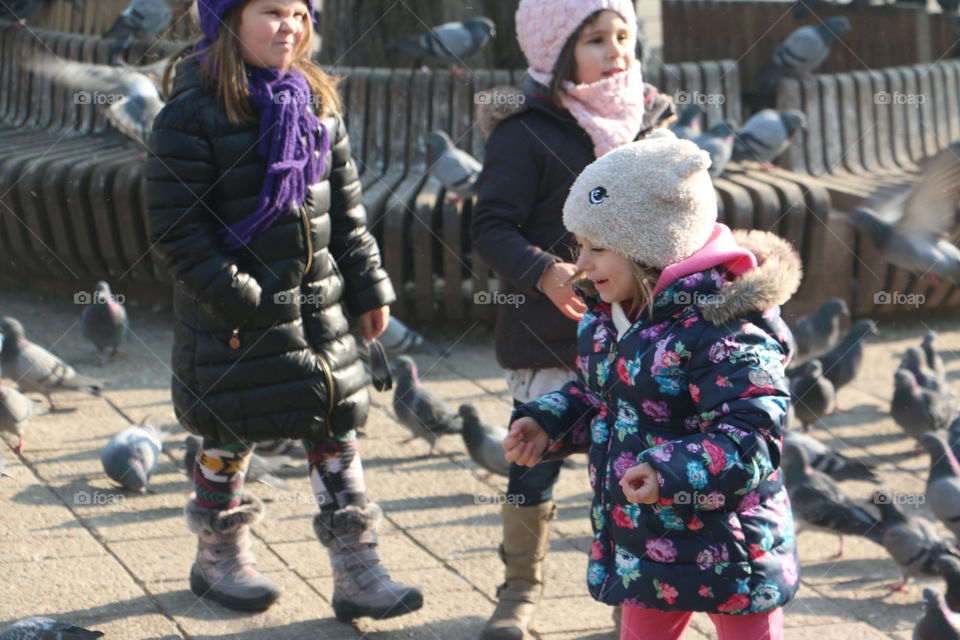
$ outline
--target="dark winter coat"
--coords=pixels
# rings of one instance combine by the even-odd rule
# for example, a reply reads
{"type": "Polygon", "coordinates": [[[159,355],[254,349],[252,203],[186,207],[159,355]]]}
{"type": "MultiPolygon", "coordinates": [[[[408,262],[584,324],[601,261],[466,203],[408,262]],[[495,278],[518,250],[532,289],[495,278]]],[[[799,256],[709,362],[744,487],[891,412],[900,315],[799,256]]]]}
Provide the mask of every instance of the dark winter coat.
{"type": "MultiPolygon", "coordinates": [[[[554,262],[575,262],[574,241],[562,224],[562,209],[570,188],[583,169],[596,159],[592,140],[569,112],[544,97],[546,89],[532,82],[527,88],[524,108],[495,125],[485,124],[492,132],[487,142],[483,169],[477,183],[477,197],[471,229],[473,251],[498,274],[500,291],[510,303],[497,305],[495,348],[498,364],[507,369],[571,367],[575,359],[576,322],[563,315],[537,287],[544,270],[554,262]],[[512,304],[518,299],[517,292],[523,296],[521,304],[512,304]]],[[[637,138],[644,136],[655,126],[661,126],[673,117],[672,102],[647,84],[645,120],[637,138]]]]}
{"type": "Polygon", "coordinates": [[[369,406],[366,378],[344,310],[355,316],[394,301],[394,291],[381,263],[378,246],[367,228],[360,188],[343,121],[338,117],[324,118],[332,145],[321,181],[309,187],[305,205],[280,217],[270,228],[237,251],[225,251],[216,232],[254,212],[265,173],[265,160],[257,154],[258,124],[231,124],[213,89],[202,80],[196,60],[179,64],[171,99],[156,118],[146,172],[149,232],[155,251],[174,280],[175,340],[172,359],[172,394],[177,417],[187,430],[223,443],[281,438],[324,438],[364,424],[369,406]]]}
{"type": "Polygon", "coordinates": [[[759,266],[730,281],[720,266],[675,281],[656,296],[652,320],[644,313],[618,341],[609,304],[585,295],[589,308],[578,327],[578,380],[519,408],[513,417],[531,416],[550,433],[550,449],[557,456],[589,445],[589,474],[594,493],[592,516],[594,535],[587,577],[590,592],[599,601],[658,609],[742,614],[780,607],[792,598],[799,587],[794,523],[779,467],[789,388],[784,372],[790,335],[777,307],[797,289],[801,261],[788,244],[770,233],[735,233],[738,243],[755,254],[759,266]],[[626,470],[642,461],[655,467],[660,483],[660,501],[654,505],[629,503],[618,482],[626,470]]]}

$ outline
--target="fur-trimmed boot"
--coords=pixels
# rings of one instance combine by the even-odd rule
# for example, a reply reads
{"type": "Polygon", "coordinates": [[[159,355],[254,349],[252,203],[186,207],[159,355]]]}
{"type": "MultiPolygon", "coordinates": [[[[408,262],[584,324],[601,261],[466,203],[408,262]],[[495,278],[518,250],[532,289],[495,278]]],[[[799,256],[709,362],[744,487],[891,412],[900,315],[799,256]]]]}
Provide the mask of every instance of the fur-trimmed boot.
{"type": "Polygon", "coordinates": [[[412,612],[422,607],[423,601],[422,594],[417,588],[392,581],[377,554],[377,534],[382,517],[382,511],[376,503],[369,503],[366,507],[348,506],[338,510],[318,513],[314,520],[315,531],[321,543],[327,548],[334,574],[334,591],[332,604],[338,621],[347,622],[360,617],[387,618],[412,612]]]}
{"type": "Polygon", "coordinates": [[[498,602],[494,612],[482,631],[481,640],[526,640],[531,638],[530,630],[533,617],[539,605],[543,589],[543,563],[549,544],[550,523],[556,515],[556,504],[551,501],[533,506],[521,506],[505,503],[502,508],[503,539],[500,549],[501,557],[505,564],[505,581],[497,590],[498,602]]]}
{"type": "Polygon", "coordinates": [[[221,510],[198,507],[193,499],[184,508],[189,529],[199,537],[197,556],[190,573],[190,584],[192,592],[198,596],[211,598],[227,608],[242,611],[258,611],[266,609],[278,599],[280,591],[276,583],[255,569],[256,560],[251,550],[250,526],[261,520],[264,512],[263,503],[253,495],[244,494],[240,505],[231,509],[221,510]]]}

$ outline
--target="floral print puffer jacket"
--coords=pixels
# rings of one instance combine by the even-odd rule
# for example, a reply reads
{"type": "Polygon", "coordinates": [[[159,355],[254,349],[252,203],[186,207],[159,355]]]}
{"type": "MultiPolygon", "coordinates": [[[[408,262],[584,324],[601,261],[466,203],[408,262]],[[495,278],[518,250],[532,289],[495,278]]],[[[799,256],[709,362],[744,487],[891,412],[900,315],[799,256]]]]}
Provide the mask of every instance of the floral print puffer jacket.
{"type": "Polygon", "coordinates": [[[618,341],[609,303],[584,295],[589,309],[578,326],[578,380],[518,408],[512,419],[530,415],[550,434],[549,458],[589,448],[589,474],[594,496],[591,512],[594,534],[587,575],[590,592],[598,601],[658,609],[743,614],[773,609],[791,600],[799,586],[794,523],[779,464],[790,389],[783,370],[789,357],[789,330],[781,319],[778,306],[787,300],[800,283],[800,260],[789,244],[768,232],[733,232],[738,244],[754,253],[759,266],[731,280],[722,265],[679,279],[656,295],[652,320],[645,312],[618,341]],[[627,468],[646,461],[656,469],[660,485],[660,502],[652,505],[627,503],[619,483],[627,468]]]}

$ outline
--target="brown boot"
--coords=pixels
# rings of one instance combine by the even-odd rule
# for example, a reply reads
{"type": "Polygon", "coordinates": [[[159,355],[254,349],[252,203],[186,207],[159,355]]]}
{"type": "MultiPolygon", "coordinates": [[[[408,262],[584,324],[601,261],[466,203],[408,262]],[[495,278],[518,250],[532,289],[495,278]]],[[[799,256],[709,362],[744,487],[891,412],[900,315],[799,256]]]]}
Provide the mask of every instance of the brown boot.
{"type": "Polygon", "coordinates": [[[483,630],[480,640],[528,640],[532,619],[541,599],[543,587],[543,563],[549,543],[550,522],[556,515],[556,504],[552,501],[533,506],[516,506],[504,503],[502,511],[503,541],[500,550],[505,566],[505,582],[497,590],[498,604],[483,630]]]}

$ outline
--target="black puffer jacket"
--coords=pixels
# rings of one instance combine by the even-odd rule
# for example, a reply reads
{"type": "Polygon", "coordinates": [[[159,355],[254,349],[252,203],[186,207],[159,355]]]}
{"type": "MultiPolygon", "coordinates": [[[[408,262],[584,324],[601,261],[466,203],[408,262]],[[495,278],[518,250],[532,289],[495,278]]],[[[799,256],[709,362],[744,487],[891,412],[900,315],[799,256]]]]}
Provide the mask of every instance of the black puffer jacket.
{"type": "Polygon", "coordinates": [[[171,99],[155,120],[147,171],[148,226],[155,250],[175,281],[174,308],[176,317],[172,391],[177,418],[189,431],[224,443],[281,438],[324,438],[364,424],[369,404],[365,376],[343,306],[354,316],[395,301],[393,288],[381,264],[378,246],[368,231],[357,174],[342,119],[331,117],[324,120],[333,144],[321,181],[311,186],[304,206],[285,214],[244,248],[228,252],[216,232],[254,212],[265,173],[265,162],[257,153],[258,125],[230,123],[212,88],[204,82],[195,59],[179,63],[171,99]]]}

